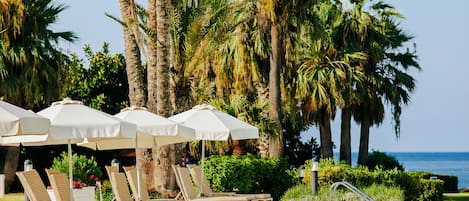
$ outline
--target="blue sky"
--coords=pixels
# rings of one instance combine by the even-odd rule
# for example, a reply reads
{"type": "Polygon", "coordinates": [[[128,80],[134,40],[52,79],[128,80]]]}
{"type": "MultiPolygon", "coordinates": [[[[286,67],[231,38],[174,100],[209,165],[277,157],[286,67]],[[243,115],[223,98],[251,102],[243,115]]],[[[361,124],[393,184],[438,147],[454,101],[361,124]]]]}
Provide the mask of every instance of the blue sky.
{"type": "MultiPolygon", "coordinates": [[[[469,52],[469,0],[453,0],[449,1],[433,0],[417,1],[387,0],[386,2],[396,7],[406,18],[402,23],[404,30],[416,37],[414,41],[417,45],[417,51],[422,71],[410,71],[417,82],[417,88],[412,97],[411,103],[403,109],[401,120],[401,135],[399,139],[395,137],[391,118],[385,119],[379,128],[372,128],[370,138],[370,150],[375,149],[383,151],[469,151],[469,70],[468,66],[469,52]]],[[[120,16],[118,2],[106,0],[60,0],[55,2],[70,6],[60,16],[59,22],[54,27],[54,31],[73,31],[81,38],[76,43],[60,45],[68,51],[83,54],[82,48],[84,44],[90,44],[93,50],[98,51],[104,42],[108,42],[112,53],[118,53],[123,52],[123,39],[121,26],[103,15],[106,12],[116,16],[120,16]]],[[[352,151],[358,151],[359,129],[358,125],[353,125],[352,130],[352,151]]],[[[338,146],[340,142],[340,122],[336,120],[333,124],[333,139],[338,146]]],[[[304,133],[304,136],[311,136],[319,137],[317,128],[313,127],[304,133]]],[[[335,118],[340,120],[340,115],[335,118]]],[[[391,111],[387,111],[388,117],[391,111]]]]}

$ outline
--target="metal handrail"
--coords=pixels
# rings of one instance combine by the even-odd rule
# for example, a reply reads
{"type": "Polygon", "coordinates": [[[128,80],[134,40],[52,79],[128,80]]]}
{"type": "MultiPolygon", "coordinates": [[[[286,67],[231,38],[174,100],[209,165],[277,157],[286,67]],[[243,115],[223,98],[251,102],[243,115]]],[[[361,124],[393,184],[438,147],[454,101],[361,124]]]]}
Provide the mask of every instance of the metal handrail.
{"type": "Polygon", "coordinates": [[[344,181],[341,182],[336,182],[331,185],[330,190],[337,190],[338,187],[342,185],[343,186],[360,196],[363,199],[367,201],[376,201],[370,197],[356,187],[349,183],[344,181]]]}

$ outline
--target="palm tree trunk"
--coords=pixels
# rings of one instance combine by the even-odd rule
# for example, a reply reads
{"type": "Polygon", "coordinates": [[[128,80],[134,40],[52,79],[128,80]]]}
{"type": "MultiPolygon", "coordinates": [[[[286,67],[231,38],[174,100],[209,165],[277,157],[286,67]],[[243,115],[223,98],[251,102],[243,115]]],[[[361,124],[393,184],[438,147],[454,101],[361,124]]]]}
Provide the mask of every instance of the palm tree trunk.
{"type": "Polygon", "coordinates": [[[9,188],[15,179],[15,171],[16,173],[19,158],[19,154],[20,148],[18,147],[7,147],[7,152],[5,158],[4,164],[3,173],[5,176],[5,192],[9,192],[9,188]]]}
{"type": "MultiPolygon", "coordinates": [[[[169,83],[170,39],[169,24],[170,26],[169,11],[171,4],[170,0],[156,0],[155,8],[156,10],[156,75],[156,113],[164,117],[169,117],[171,114],[171,107],[169,83]]],[[[157,189],[161,192],[168,190],[172,190],[175,188],[176,182],[170,166],[176,162],[176,156],[175,145],[167,145],[157,148],[155,160],[155,173],[157,184],[157,189]]]]}
{"type": "MultiPolygon", "coordinates": [[[[148,35],[146,40],[147,46],[147,82],[147,90],[148,96],[147,107],[149,111],[156,113],[156,88],[157,84],[156,79],[156,45],[154,41],[156,40],[155,36],[156,30],[156,10],[155,8],[156,4],[156,0],[148,0],[147,4],[147,8],[148,16],[147,23],[148,35]]],[[[142,167],[147,184],[149,189],[156,190],[157,188],[157,184],[155,178],[155,160],[154,160],[156,151],[152,151],[150,154],[145,155],[148,157],[141,157],[142,161],[142,164],[147,164],[142,167]]],[[[139,152],[143,152],[146,150],[140,150],[139,148],[139,152]]]]}
{"type": "Polygon", "coordinates": [[[332,158],[333,156],[332,140],[331,131],[330,118],[326,115],[323,114],[319,123],[320,133],[321,148],[320,149],[322,158],[332,158]]]}
{"type": "Polygon", "coordinates": [[[341,120],[341,134],[340,155],[340,161],[344,161],[349,165],[351,165],[351,118],[352,116],[351,111],[349,107],[345,107],[342,109],[341,120]]]}
{"type": "Polygon", "coordinates": [[[128,79],[129,87],[129,99],[131,105],[141,106],[145,106],[145,94],[143,76],[143,69],[141,63],[141,59],[140,50],[138,46],[136,36],[132,31],[130,27],[133,26],[131,22],[135,20],[132,16],[130,12],[133,9],[132,4],[133,0],[119,0],[122,18],[126,25],[123,26],[126,64],[126,70],[128,79]]]}
{"type": "Polygon", "coordinates": [[[156,113],[157,111],[157,66],[157,47],[155,42],[156,40],[156,28],[157,24],[156,9],[156,0],[148,0],[147,5],[148,6],[147,10],[148,14],[147,27],[148,31],[147,44],[147,83],[148,99],[147,106],[148,110],[156,113]]]}
{"type": "Polygon", "coordinates": [[[276,139],[270,138],[269,143],[269,148],[270,156],[276,158],[280,158],[283,154],[283,135],[281,123],[281,102],[280,79],[280,70],[282,62],[282,46],[280,26],[279,24],[273,24],[271,28],[271,40],[272,46],[270,58],[269,86],[269,112],[271,119],[278,123],[278,130],[279,137],[276,139]]]}
{"type": "Polygon", "coordinates": [[[368,158],[369,138],[369,131],[371,126],[370,121],[368,115],[363,115],[365,116],[363,121],[361,122],[360,139],[359,151],[358,158],[358,162],[356,162],[360,165],[366,165],[367,163],[368,158]]]}

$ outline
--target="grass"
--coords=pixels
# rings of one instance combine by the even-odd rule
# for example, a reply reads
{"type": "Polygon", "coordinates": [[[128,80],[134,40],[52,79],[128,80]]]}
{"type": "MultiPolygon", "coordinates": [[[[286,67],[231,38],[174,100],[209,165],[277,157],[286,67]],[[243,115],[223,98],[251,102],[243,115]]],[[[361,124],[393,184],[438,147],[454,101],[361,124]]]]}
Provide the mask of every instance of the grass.
{"type": "MultiPolygon", "coordinates": [[[[444,196],[444,200],[447,201],[469,201],[469,193],[445,193],[444,196]]],[[[0,198],[0,201],[23,201],[24,199],[24,197],[22,193],[15,193],[11,194],[7,194],[3,197],[5,198],[0,198]]]]}
{"type": "Polygon", "coordinates": [[[444,196],[444,200],[447,201],[469,201],[469,193],[445,193],[444,196]]]}
{"type": "Polygon", "coordinates": [[[6,195],[2,198],[0,198],[0,201],[24,201],[24,197],[23,193],[11,193],[9,194],[4,194],[6,195]]]}

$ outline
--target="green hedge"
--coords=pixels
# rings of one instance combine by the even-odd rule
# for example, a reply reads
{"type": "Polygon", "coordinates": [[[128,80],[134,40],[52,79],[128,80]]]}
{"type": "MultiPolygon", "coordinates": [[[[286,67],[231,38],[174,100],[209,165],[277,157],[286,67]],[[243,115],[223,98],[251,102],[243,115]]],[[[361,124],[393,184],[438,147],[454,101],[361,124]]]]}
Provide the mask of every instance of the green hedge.
{"type": "MultiPolygon", "coordinates": [[[[431,198],[436,201],[442,200],[444,182],[440,180],[431,180],[425,179],[423,173],[413,172],[404,172],[396,169],[392,170],[387,170],[377,169],[373,171],[369,171],[368,168],[364,167],[351,168],[350,166],[343,164],[335,165],[333,160],[321,160],[318,176],[319,180],[318,181],[320,187],[329,188],[331,184],[337,181],[346,181],[354,185],[363,188],[375,184],[382,184],[388,186],[397,186],[404,191],[405,201],[430,200],[426,198],[431,198]]],[[[302,181],[307,184],[311,184],[311,161],[307,161],[305,165],[307,167],[305,176],[302,181]]]]}
{"type": "Polygon", "coordinates": [[[458,188],[458,178],[457,176],[453,176],[442,174],[434,174],[430,172],[418,172],[418,174],[421,174],[422,178],[426,179],[430,179],[431,177],[435,177],[439,180],[445,181],[444,182],[444,192],[447,193],[454,193],[459,191],[458,188]]]}
{"type": "Polygon", "coordinates": [[[262,158],[252,155],[247,155],[238,157],[232,156],[212,156],[207,159],[206,158],[204,171],[207,178],[211,183],[213,191],[222,192],[229,192],[236,190],[240,193],[271,193],[276,200],[289,188],[295,185],[295,177],[288,168],[287,161],[283,159],[266,158],[262,158]]]}

